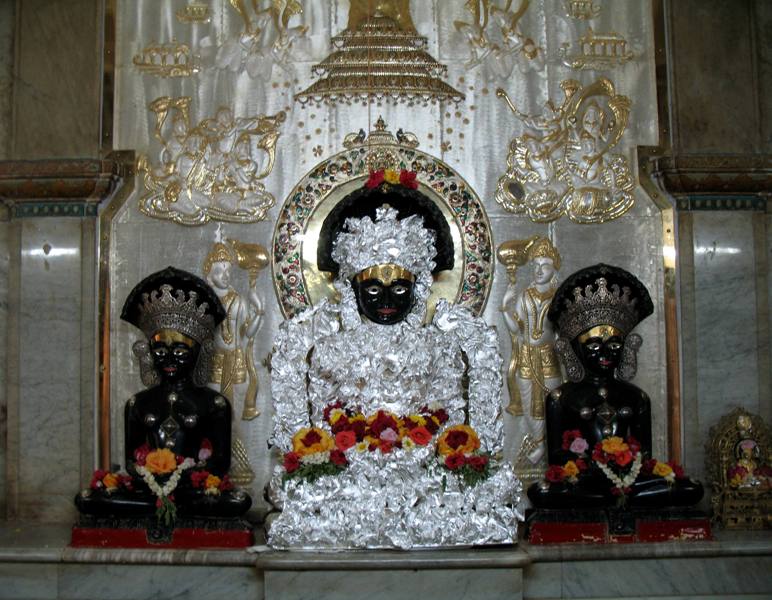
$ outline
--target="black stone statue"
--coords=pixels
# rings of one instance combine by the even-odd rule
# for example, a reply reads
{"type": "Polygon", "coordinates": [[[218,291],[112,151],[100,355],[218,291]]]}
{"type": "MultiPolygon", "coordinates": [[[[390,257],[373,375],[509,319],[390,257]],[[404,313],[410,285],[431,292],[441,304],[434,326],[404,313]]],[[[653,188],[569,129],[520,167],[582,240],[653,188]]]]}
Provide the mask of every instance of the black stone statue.
{"type": "Polygon", "coordinates": [[[133,289],[124,305],[121,318],[142,330],[146,338],[135,343],[133,349],[140,362],[142,381],[149,387],[128,400],[124,408],[125,462],[128,477],[97,471],[90,487],[77,495],[75,501],[80,513],[99,517],[145,517],[154,515],[166,507],[182,517],[234,517],[244,514],[251,506],[251,498],[240,490],[234,490],[227,479],[230,462],[232,409],[228,400],[206,386],[215,328],[224,318],[224,310],[216,295],[202,279],[184,271],[169,267],[146,278],[133,289]],[[178,479],[169,494],[163,493],[164,485],[171,489],[172,478],[178,479]]]}
{"type": "Polygon", "coordinates": [[[579,432],[587,447],[581,470],[570,479],[555,478],[534,484],[528,491],[528,496],[535,507],[548,509],[603,508],[617,505],[622,492],[629,507],[651,508],[695,505],[704,494],[701,484],[685,477],[676,465],[667,478],[650,472],[652,459],[651,404],[646,393],[630,382],[637,369],[636,356],[642,342],[641,337],[631,331],[638,323],[653,312],[652,300],[644,285],[631,274],[621,268],[600,264],[579,271],[568,278],[557,290],[548,315],[559,333],[556,349],[566,369],[570,381],[551,391],[546,408],[547,445],[550,465],[562,466],[578,457],[567,442],[579,432]],[[602,470],[592,456],[595,445],[607,438],[620,438],[625,444],[632,437],[634,452],[640,446],[641,468],[636,480],[620,490],[602,470]]]}

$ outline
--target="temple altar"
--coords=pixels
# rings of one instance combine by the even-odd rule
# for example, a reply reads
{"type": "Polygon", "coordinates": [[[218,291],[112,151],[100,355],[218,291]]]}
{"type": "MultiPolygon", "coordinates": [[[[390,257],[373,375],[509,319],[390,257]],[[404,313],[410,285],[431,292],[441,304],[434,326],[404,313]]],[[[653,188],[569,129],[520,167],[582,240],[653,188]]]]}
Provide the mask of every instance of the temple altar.
{"type": "MultiPolygon", "coordinates": [[[[75,1],[65,10],[58,3],[24,2],[0,10],[0,221],[0,598],[299,598],[398,597],[403,594],[451,598],[759,598],[771,596],[768,435],[758,433],[772,421],[769,328],[770,182],[768,32],[772,11],[762,0],[741,0],[742,9],[718,2],[620,1],[509,0],[200,2],[191,0],[75,1]],[[229,427],[201,428],[155,481],[159,489],[188,457],[178,493],[152,493],[182,510],[199,494],[210,509],[224,499],[253,502],[244,516],[250,549],[174,548],[71,547],[76,495],[116,497],[110,483],[136,471],[142,431],[167,423],[155,407],[135,414],[128,439],[123,417],[135,396],[148,393],[146,366],[131,351],[136,342],[164,342],[172,352],[210,341],[139,329],[120,319],[124,302],[138,283],[172,265],[209,285],[225,316],[211,338],[214,369],[196,380],[211,405],[230,408],[229,427]],[[694,541],[689,523],[664,542],[606,534],[598,545],[529,541],[531,496],[550,510],[577,509],[576,498],[602,497],[600,512],[636,503],[635,480],[669,498],[686,489],[689,519],[713,520],[694,541]],[[592,265],[622,268],[648,291],[652,315],[621,327],[602,320],[580,332],[549,316],[562,283],[592,265]],[[436,236],[442,270],[401,262],[391,248],[366,264],[342,258],[334,221],[376,218],[377,207],[410,218],[419,203],[424,226],[436,236]],[[575,365],[553,349],[562,336],[577,350],[594,345],[625,355],[611,377],[618,387],[570,376],[575,365]],[[381,304],[368,311],[358,294],[401,294],[406,283],[415,285],[427,309],[396,323],[377,324],[381,304]],[[372,515],[341,519],[357,503],[333,502],[342,487],[355,487],[367,475],[372,515]],[[588,474],[582,468],[610,435],[622,465],[588,474]],[[590,406],[568,402],[564,394],[590,387],[598,397],[590,406]],[[213,435],[218,463],[210,486],[202,482],[213,435]],[[548,426],[558,405],[577,410],[560,430],[548,426]],[[431,520],[435,533],[408,534],[418,515],[431,520]],[[327,519],[317,538],[296,534],[319,517],[327,519]],[[384,201],[368,214],[354,207],[372,194],[384,201]],[[633,410],[647,414],[643,450],[633,410]],[[568,491],[565,508],[551,502],[548,489],[568,491]],[[619,399],[631,389],[647,400],[640,405],[619,399]],[[447,450],[448,431],[468,436],[447,450]],[[589,446],[567,453],[577,437],[589,446]],[[694,40],[695,22],[707,33],[694,40]]],[[[169,435],[196,428],[199,414],[174,413],[169,399],[169,435]]],[[[584,297],[604,296],[605,283],[582,281],[584,297]]],[[[145,494],[145,519],[154,519],[156,497],[145,494]]]]}

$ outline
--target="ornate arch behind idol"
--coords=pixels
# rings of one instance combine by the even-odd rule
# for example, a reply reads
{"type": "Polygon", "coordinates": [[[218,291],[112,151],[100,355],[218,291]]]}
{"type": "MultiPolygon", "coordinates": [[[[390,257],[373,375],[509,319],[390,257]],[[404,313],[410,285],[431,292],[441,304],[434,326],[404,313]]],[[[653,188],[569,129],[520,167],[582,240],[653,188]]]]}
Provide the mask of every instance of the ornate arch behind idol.
{"type": "Polygon", "coordinates": [[[436,274],[429,302],[430,315],[437,300],[444,297],[470,309],[476,316],[483,312],[491,287],[494,267],[490,224],[483,206],[473,189],[455,170],[437,158],[417,150],[418,142],[414,135],[400,130],[394,135],[387,131],[385,124],[380,118],[368,137],[363,130],[346,136],[343,143],[345,150],[319,163],[297,183],[283,204],[275,227],[273,241],[273,281],[284,318],[290,318],[326,297],[335,298],[332,274],[317,269],[317,251],[320,231],[325,218],[336,205],[352,192],[364,185],[371,171],[386,169],[415,171],[418,190],[438,206],[449,225],[454,246],[454,269],[436,274]]]}

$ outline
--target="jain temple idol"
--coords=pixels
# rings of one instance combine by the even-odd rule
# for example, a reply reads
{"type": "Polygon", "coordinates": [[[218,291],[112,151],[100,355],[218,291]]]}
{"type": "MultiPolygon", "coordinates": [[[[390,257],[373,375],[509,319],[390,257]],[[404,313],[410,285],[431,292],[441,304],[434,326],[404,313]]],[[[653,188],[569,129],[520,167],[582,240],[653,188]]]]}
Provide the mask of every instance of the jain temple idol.
{"type": "Polygon", "coordinates": [[[389,184],[355,191],[334,207],[322,226],[318,255],[319,269],[334,272],[339,302],[323,301],[280,325],[272,359],[272,393],[275,411],[272,442],[283,454],[269,484],[268,497],[279,511],[268,519],[268,544],[276,548],[403,548],[516,542],[521,485],[510,466],[497,461],[503,444],[501,405],[502,363],[494,330],[466,309],[440,299],[430,323],[426,322],[428,300],[434,273],[453,267],[453,244],[447,223],[436,206],[417,190],[389,184]]]}

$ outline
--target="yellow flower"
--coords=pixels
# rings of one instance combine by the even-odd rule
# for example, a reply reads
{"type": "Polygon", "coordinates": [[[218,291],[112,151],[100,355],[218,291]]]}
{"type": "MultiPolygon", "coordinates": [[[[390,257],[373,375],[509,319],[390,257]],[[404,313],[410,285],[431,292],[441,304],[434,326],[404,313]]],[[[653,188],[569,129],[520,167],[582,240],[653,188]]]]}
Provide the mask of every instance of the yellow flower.
{"type": "Polygon", "coordinates": [[[350,422],[360,421],[364,421],[367,419],[366,418],[362,413],[355,415],[350,418],[350,422]]]}
{"type": "Polygon", "coordinates": [[[369,447],[369,443],[365,441],[361,441],[355,445],[355,448],[357,452],[362,453],[368,451],[369,447]]]}
{"type": "Polygon", "coordinates": [[[653,474],[664,478],[669,476],[673,474],[673,470],[668,464],[664,463],[658,461],[652,470],[653,474]]]}
{"type": "Polygon", "coordinates": [[[629,446],[625,443],[621,437],[617,437],[613,437],[605,438],[602,442],[602,450],[607,453],[611,454],[615,454],[621,452],[629,450],[629,446]]]}
{"type": "Polygon", "coordinates": [[[384,175],[384,179],[387,183],[392,184],[399,184],[400,180],[399,173],[391,169],[386,169],[384,175]]]}
{"type": "Polygon", "coordinates": [[[205,482],[205,488],[218,488],[221,483],[221,479],[215,475],[209,474],[205,482]]]}
{"type": "Polygon", "coordinates": [[[736,488],[740,486],[743,481],[743,478],[739,475],[735,475],[729,482],[730,486],[736,488]]]}
{"type": "Polygon", "coordinates": [[[320,452],[327,452],[332,450],[335,446],[334,440],[327,431],[316,427],[301,428],[292,438],[293,449],[298,455],[303,456],[320,452]]]}
{"type": "Polygon", "coordinates": [[[568,478],[572,478],[577,476],[579,472],[579,468],[574,461],[568,461],[563,467],[564,473],[568,478]]]}
{"type": "Polygon", "coordinates": [[[119,480],[117,476],[112,473],[108,473],[103,477],[102,481],[107,491],[113,491],[117,489],[119,480]]]}
{"type": "Polygon", "coordinates": [[[407,450],[412,450],[416,445],[409,437],[405,437],[402,441],[402,447],[407,450]]]}
{"type": "Polygon", "coordinates": [[[335,424],[339,419],[345,415],[344,411],[340,409],[335,409],[331,411],[330,416],[330,422],[331,424],[335,424]]]}
{"type": "Polygon", "coordinates": [[[411,421],[415,423],[419,426],[425,426],[426,424],[426,418],[420,415],[411,415],[407,418],[411,421]]]}
{"type": "Polygon", "coordinates": [[[463,454],[469,454],[480,447],[480,442],[475,430],[466,425],[455,425],[446,429],[439,438],[437,442],[437,450],[440,455],[445,456],[459,452],[463,454]]]}
{"type": "Polygon", "coordinates": [[[150,473],[158,475],[170,473],[174,471],[177,467],[176,455],[170,450],[166,448],[151,451],[147,456],[145,466],[150,473]]]}

